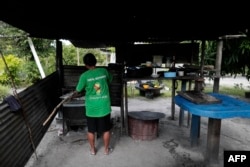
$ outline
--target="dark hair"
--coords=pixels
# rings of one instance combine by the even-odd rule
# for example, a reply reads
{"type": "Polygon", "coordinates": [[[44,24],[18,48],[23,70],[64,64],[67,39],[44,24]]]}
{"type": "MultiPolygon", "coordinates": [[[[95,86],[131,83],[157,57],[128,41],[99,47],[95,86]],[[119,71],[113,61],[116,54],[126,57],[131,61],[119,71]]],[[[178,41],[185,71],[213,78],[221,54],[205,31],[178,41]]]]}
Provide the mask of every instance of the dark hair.
{"type": "Polygon", "coordinates": [[[83,57],[83,61],[85,65],[91,66],[95,66],[97,62],[96,58],[92,53],[88,53],[83,57]]]}

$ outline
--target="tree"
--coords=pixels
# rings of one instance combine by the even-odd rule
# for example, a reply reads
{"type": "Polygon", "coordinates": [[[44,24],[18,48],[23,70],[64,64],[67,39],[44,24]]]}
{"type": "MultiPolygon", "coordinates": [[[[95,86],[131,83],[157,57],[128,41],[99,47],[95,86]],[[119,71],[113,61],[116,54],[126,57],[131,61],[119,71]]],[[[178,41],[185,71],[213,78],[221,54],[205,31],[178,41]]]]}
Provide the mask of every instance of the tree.
{"type": "Polygon", "coordinates": [[[22,80],[20,79],[26,79],[23,76],[22,68],[23,63],[22,59],[19,58],[13,55],[6,55],[8,56],[4,56],[5,61],[8,66],[5,66],[5,65],[4,61],[0,61],[0,69],[2,69],[0,73],[0,84],[5,85],[10,85],[14,84],[19,86],[22,80]],[[14,83],[11,82],[13,81],[14,83]]]}
{"type": "MultiPolygon", "coordinates": [[[[11,54],[15,55],[19,57],[24,57],[29,60],[33,60],[33,58],[30,47],[29,48],[28,38],[28,34],[25,32],[21,30],[11,26],[1,21],[0,22],[0,41],[1,49],[7,56],[7,54],[11,54]]],[[[40,57],[48,57],[51,53],[55,53],[55,40],[36,38],[32,38],[32,40],[34,44],[35,47],[36,45],[36,51],[40,57]]]]}
{"type": "MultiPolygon", "coordinates": [[[[226,75],[228,74],[236,77],[236,76],[240,74],[244,76],[248,79],[249,79],[250,75],[250,60],[249,62],[250,54],[250,42],[249,38],[235,38],[237,39],[232,39],[224,40],[223,43],[222,62],[221,67],[221,71],[222,75],[226,75]]],[[[207,65],[210,64],[215,64],[216,55],[217,47],[217,41],[207,41],[206,43],[205,58],[205,63],[203,63],[207,65]]]]}
{"type": "Polygon", "coordinates": [[[13,27],[1,21],[0,22],[0,50],[6,55],[11,54],[15,55],[19,55],[20,52],[19,47],[14,47],[12,46],[16,46],[16,42],[20,41],[20,39],[23,39],[27,37],[27,34],[23,31],[19,29],[13,27]]]}
{"type": "MultiPolygon", "coordinates": [[[[205,50],[204,61],[204,65],[214,65],[215,63],[216,57],[217,43],[214,41],[206,41],[205,44],[205,50]]],[[[201,48],[200,49],[201,51],[201,48]]]]}
{"type": "MultiPolygon", "coordinates": [[[[8,87],[12,84],[11,77],[12,78],[16,87],[23,86],[25,87],[36,82],[41,79],[41,77],[30,48],[28,40],[28,34],[21,30],[11,26],[1,21],[0,22],[0,51],[5,58],[10,71],[8,72],[2,59],[0,59],[0,87],[1,91],[0,96],[0,100],[8,94],[10,87],[8,87]]],[[[46,75],[53,73],[56,69],[56,49],[55,40],[44,39],[36,38],[32,38],[32,41],[43,68],[46,75]]],[[[67,45],[63,43],[63,61],[64,65],[78,65],[78,60],[80,65],[83,65],[82,57],[88,52],[94,53],[98,60],[99,65],[106,65],[107,54],[99,49],[91,49],[77,48],[72,45],[67,45]]],[[[108,48],[113,51],[115,49],[108,48]]]]}
{"type": "MultiPolygon", "coordinates": [[[[107,58],[108,56],[106,52],[104,52],[102,48],[77,48],[72,45],[63,45],[63,63],[66,65],[78,65],[78,61],[79,63],[79,65],[84,65],[83,60],[83,56],[87,53],[92,53],[96,56],[98,64],[96,65],[100,66],[104,66],[107,65],[107,58]]],[[[109,51],[111,52],[115,52],[114,48],[111,47],[107,49],[111,50],[109,51]]]]}
{"type": "MultiPolygon", "coordinates": [[[[20,58],[28,64],[24,66],[23,67],[23,71],[26,71],[28,76],[29,76],[27,81],[33,83],[41,78],[39,74],[39,71],[34,60],[28,41],[28,36],[25,32],[21,30],[11,26],[5,23],[0,21],[0,49],[4,55],[6,55],[10,54],[20,58]]],[[[45,74],[48,75],[56,70],[55,67],[55,41],[53,40],[44,39],[36,38],[32,38],[32,42],[34,43],[35,48],[40,60],[42,65],[45,70],[45,74]]]]}

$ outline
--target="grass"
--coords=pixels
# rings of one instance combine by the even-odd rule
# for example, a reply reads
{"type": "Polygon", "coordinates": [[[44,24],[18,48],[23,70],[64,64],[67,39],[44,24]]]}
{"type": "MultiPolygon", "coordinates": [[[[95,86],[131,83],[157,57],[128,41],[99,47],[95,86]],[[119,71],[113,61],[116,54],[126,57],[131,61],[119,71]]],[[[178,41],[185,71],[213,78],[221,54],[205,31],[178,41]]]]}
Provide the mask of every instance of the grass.
{"type": "MultiPolygon", "coordinates": [[[[242,87],[242,85],[236,85],[235,83],[235,85],[231,87],[229,86],[220,86],[219,89],[219,93],[223,94],[230,95],[242,98],[246,97],[245,96],[245,92],[249,90],[247,90],[242,87]]],[[[161,92],[161,97],[171,97],[172,93],[172,81],[170,80],[164,80],[163,79],[162,84],[166,86],[165,87],[169,88],[169,90],[163,89],[161,92]]],[[[128,92],[128,97],[133,97],[140,96],[139,90],[135,89],[135,86],[132,84],[128,84],[127,90],[128,92]]],[[[213,86],[209,85],[206,85],[204,88],[204,92],[206,93],[210,93],[213,92],[213,86]]],[[[181,83],[182,82],[178,81],[177,82],[178,87],[177,87],[176,91],[180,91],[181,89],[181,83]]],[[[194,88],[194,83],[192,83],[191,86],[191,90],[195,89],[194,88]]]]}
{"type": "MultiPolygon", "coordinates": [[[[232,87],[224,86],[220,86],[219,91],[219,93],[229,95],[236,96],[242,98],[246,97],[245,96],[245,94],[246,90],[242,88],[234,87],[236,86],[232,87]]],[[[206,87],[204,91],[205,92],[213,92],[213,88],[211,87],[206,87]]]]}

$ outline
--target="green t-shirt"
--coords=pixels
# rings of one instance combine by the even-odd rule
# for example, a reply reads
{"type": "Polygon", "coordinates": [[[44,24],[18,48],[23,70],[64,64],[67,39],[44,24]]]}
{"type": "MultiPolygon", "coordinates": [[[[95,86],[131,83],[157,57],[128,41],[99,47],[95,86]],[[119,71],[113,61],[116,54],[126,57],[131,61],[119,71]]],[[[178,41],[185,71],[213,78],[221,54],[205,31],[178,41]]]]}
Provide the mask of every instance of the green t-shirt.
{"type": "Polygon", "coordinates": [[[111,112],[111,103],[109,89],[109,83],[111,83],[112,79],[112,77],[110,73],[104,68],[97,68],[89,70],[88,70],[82,74],[81,75],[76,88],[76,91],[81,92],[84,90],[86,91],[85,97],[85,101],[86,115],[90,117],[101,117],[105,116],[111,112]]]}

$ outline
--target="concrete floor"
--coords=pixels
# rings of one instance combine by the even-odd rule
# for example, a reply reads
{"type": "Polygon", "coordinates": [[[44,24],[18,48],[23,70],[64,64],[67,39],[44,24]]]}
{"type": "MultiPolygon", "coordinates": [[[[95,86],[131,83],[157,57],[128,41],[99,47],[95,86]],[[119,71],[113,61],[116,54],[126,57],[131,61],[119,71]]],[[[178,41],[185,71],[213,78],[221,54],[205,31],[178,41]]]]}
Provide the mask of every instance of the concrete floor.
{"type": "Polygon", "coordinates": [[[175,121],[170,119],[171,113],[171,99],[159,97],[152,99],[148,99],[144,97],[128,98],[128,111],[144,111],[161,112],[165,114],[165,117],[160,119],[159,122],[158,137],[152,140],[136,140],[129,136],[126,132],[121,130],[121,125],[119,119],[120,115],[120,111],[119,107],[113,107],[112,115],[115,124],[112,130],[111,146],[115,149],[109,156],[103,154],[103,144],[100,138],[96,141],[96,146],[98,150],[96,156],[90,155],[88,143],[86,139],[86,128],[80,129],[76,131],[70,131],[65,135],[61,135],[62,125],[60,121],[54,120],[44,138],[37,149],[37,154],[38,160],[34,154],[25,167],[76,167],[74,166],[97,167],[169,167],[223,167],[223,150],[250,150],[250,131],[249,127],[250,123],[250,119],[235,118],[231,119],[223,119],[221,127],[221,135],[219,153],[219,162],[207,164],[204,159],[206,150],[207,125],[208,121],[207,118],[201,118],[201,127],[199,145],[197,146],[191,147],[190,140],[190,128],[187,124],[187,112],[185,112],[185,120],[184,125],[180,127],[178,120],[179,109],[176,105],[175,121]]]}

